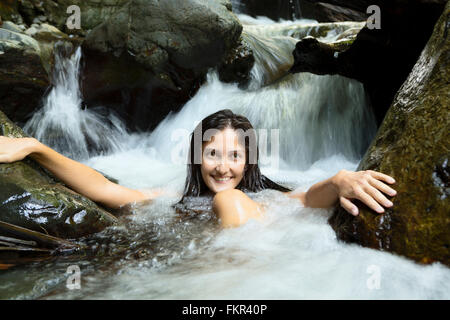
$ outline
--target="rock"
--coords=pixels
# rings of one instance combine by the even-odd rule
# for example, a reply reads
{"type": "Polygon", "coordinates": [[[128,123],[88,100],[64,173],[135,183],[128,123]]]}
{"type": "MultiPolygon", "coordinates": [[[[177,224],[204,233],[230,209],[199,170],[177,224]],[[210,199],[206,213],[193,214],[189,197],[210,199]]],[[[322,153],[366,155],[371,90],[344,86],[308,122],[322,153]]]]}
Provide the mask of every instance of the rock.
{"type": "Polygon", "coordinates": [[[70,56],[73,52],[75,48],[81,44],[82,40],[81,38],[72,36],[70,37],[55,27],[45,23],[40,24],[34,24],[24,32],[38,41],[41,52],[41,59],[43,62],[44,67],[48,75],[53,75],[54,60],[55,50],[59,50],[61,47],[65,47],[67,52],[66,56],[70,56]]]}
{"type": "Polygon", "coordinates": [[[365,7],[356,9],[347,8],[345,4],[342,6],[334,4],[319,2],[305,0],[300,2],[301,13],[303,18],[312,19],[316,20],[320,22],[329,22],[352,21],[364,21],[367,19],[367,15],[365,13],[365,7]]]}
{"type": "Polygon", "coordinates": [[[248,43],[241,36],[238,46],[230,51],[227,56],[222,63],[218,68],[219,75],[219,79],[224,82],[229,83],[238,82],[241,86],[245,86],[251,78],[250,73],[255,61],[252,50],[248,43]]]}
{"type": "Polygon", "coordinates": [[[239,7],[239,12],[247,14],[254,17],[261,16],[266,16],[273,20],[278,21],[279,19],[290,20],[303,18],[312,19],[322,22],[356,21],[362,21],[366,20],[365,9],[361,10],[349,8],[346,5],[342,6],[334,4],[322,3],[328,1],[320,1],[320,3],[316,3],[315,1],[304,0],[300,1],[296,0],[244,0],[239,7]]]}
{"type": "Polygon", "coordinates": [[[2,25],[0,27],[4,29],[18,33],[22,33],[23,31],[19,26],[14,23],[10,21],[4,21],[2,25]]]}
{"type": "Polygon", "coordinates": [[[430,263],[438,261],[450,266],[450,186],[449,182],[450,170],[448,163],[450,134],[450,100],[448,83],[450,83],[450,41],[449,37],[450,27],[450,3],[447,3],[444,11],[436,25],[431,37],[409,76],[403,84],[385,118],[376,136],[360,164],[357,170],[377,170],[393,176],[396,180],[395,188],[398,193],[393,199],[394,207],[379,215],[364,208],[356,218],[338,208],[328,222],[336,232],[338,238],[350,242],[355,242],[367,247],[392,252],[415,260],[422,263],[430,263]]]}
{"type": "Polygon", "coordinates": [[[109,19],[91,31],[83,44],[84,64],[82,84],[84,98],[88,106],[105,105],[116,110],[126,121],[128,126],[142,130],[151,130],[171,111],[176,111],[189,100],[203,81],[209,68],[220,65],[230,51],[237,47],[242,28],[238,20],[232,12],[229,1],[207,0],[178,1],[132,0],[109,19]]]}
{"type": "Polygon", "coordinates": [[[0,102],[2,110],[14,121],[23,123],[32,112],[39,106],[42,97],[49,86],[49,78],[45,68],[41,56],[42,52],[37,41],[30,37],[24,34],[0,28],[0,102]]]}
{"type": "Polygon", "coordinates": [[[294,64],[290,70],[291,73],[309,72],[321,75],[330,74],[337,74],[340,65],[336,63],[337,54],[340,53],[331,46],[329,44],[323,43],[312,37],[306,37],[297,43],[293,53],[294,57],[294,64]]]}
{"type": "Polygon", "coordinates": [[[239,11],[246,14],[250,15],[254,17],[260,16],[264,16],[276,21],[280,19],[290,20],[301,17],[300,7],[297,3],[293,3],[289,0],[246,0],[241,2],[241,6],[239,7],[239,11]]]}
{"type": "Polygon", "coordinates": [[[130,1],[128,0],[44,0],[22,0],[19,4],[19,10],[27,24],[31,25],[32,23],[45,22],[45,21],[68,34],[75,34],[80,36],[84,36],[92,29],[106,20],[110,18],[112,14],[120,9],[125,4],[130,1]],[[81,29],[69,29],[67,26],[67,20],[73,13],[67,13],[67,9],[74,4],[80,8],[81,18],[81,29]]]}
{"type": "MultiPolygon", "coordinates": [[[[380,125],[396,93],[407,77],[418,58],[432,32],[433,27],[443,10],[443,3],[439,0],[435,1],[415,0],[405,6],[403,0],[394,0],[390,1],[374,1],[374,4],[379,4],[382,14],[381,29],[371,29],[364,27],[358,34],[355,40],[349,49],[337,54],[335,59],[330,60],[328,53],[323,55],[324,51],[322,46],[316,45],[312,46],[312,43],[299,44],[300,49],[308,49],[307,53],[298,52],[293,54],[304,58],[294,63],[293,73],[308,69],[308,72],[316,73],[316,66],[318,74],[332,74],[336,73],[362,82],[368,94],[369,100],[375,115],[378,125],[380,125]],[[317,57],[305,58],[307,54],[312,56],[317,54],[326,58],[323,64],[317,57]],[[329,73],[324,69],[325,64],[330,68],[329,73]],[[302,65],[306,60],[307,66],[302,65]],[[311,61],[317,63],[312,66],[311,61]],[[320,50],[316,53],[313,49],[320,50]]],[[[348,5],[357,3],[361,5],[365,1],[349,1],[348,5]]],[[[342,1],[338,1],[340,5],[342,1]]]]}
{"type": "MultiPolygon", "coordinates": [[[[77,238],[100,231],[106,227],[117,223],[117,219],[111,214],[98,206],[90,200],[78,194],[59,183],[37,164],[32,160],[27,158],[23,161],[7,164],[0,164],[0,221],[61,238],[77,238]]],[[[0,135],[15,137],[22,137],[26,136],[21,129],[12,123],[4,114],[0,111],[0,135]]]]}
{"type": "Polygon", "coordinates": [[[18,10],[18,6],[19,4],[17,0],[2,0],[0,3],[0,20],[6,21],[9,20],[19,24],[23,22],[18,10]]]}
{"type": "Polygon", "coordinates": [[[41,107],[42,99],[46,92],[52,81],[54,58],[54,51],[56,47],[68,46],[73,49],[81,43],[81,39],[77,37],[70,37],[59,30],[55,27],[45,23],[39,24],[34,24],[23,33],[22,28],[9,21],[5,21],[0,29],[0,105],[7,116],[15,122],[23,125],[35,110],[41,107]]]}

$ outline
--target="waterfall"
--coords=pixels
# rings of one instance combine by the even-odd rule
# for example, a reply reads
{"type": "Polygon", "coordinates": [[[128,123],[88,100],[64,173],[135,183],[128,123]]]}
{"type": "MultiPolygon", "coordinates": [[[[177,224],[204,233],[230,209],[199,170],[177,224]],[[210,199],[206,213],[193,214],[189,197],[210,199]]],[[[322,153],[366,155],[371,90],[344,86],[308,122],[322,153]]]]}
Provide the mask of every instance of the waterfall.
{"type": "MultiPolygon", "coordinates": [[[[292,75],[287,72],[293,62],[292,53],[297,39],[317,30],[318,24],[309,20],[286,21],[278,23],[270,22],[264,19],[255,19],[239,14],[244,26],[243,37],[252,48],[255,58],[255,64],[251,72],[251,81],[245,90],[234,84],[221,83],[215,69],[208,73],[206,82],[192,99],[177,113],[168,115],[152,133],[130,135],[118,118],[111,115],[105,116],[88,109],[83,110],[78,80],[81,54],[80,48],[68,59],[57,53],[55,57],[54,86],[45,100],[44,107],[33,115],[32,119],[25,125],[25,130],[42,142],[70,157],[79,160],[85,160],[100,153],[116,153],[131,149],[148,150],[159,161],[185,166],[187,157],[189,135],[199,121],[208,115],[221,109],[228,108],[249,118],[259,135],[261,168],[293,170],[300,169],[305,170],[318,161],[337,155],[343,156],[351,161],[356,161],[361,158],[376,131],[375,121],[372,112],[368,107],[363,87],[359,82],[338,76],[319,76],[306,73],[292,75]]],[[[330,30],[333,35],[356,26],[348,25],[330,30]]]]}
{"type": "MultiPolygon", "coordinates": [[[[228,108],[247,117],[256,129],[261,131],[260,142],[269,150],[274,143],[274,151],[280,153],[274,156],[268,151],[264,154],[261,165],[275,170],[279,168],[288,170],[307,169],[316,161],[340,154],[353,162],[361,158],[376,131],[375,119],[371,110],[368,106],[363,86],[359,82],[339,76],[321,76],[305,73],[292,75],[286,73],[293,63],[292,52],[297,40],[287,34],[286,30],[299,29],[292,24],[306,22],[298,22],[268,27],[265,22],[257,26],[254,22],[250,25],[244,24],[243,36],[252,48],[255,56],[255,64],[251,72],[252,79],[247,89],[241,89],[235,84],[227,84],[220,82],[216,71],[212,71],[208,74],[206,83],[192,99],[176,114],[169,115],[154,131],[150,137],[150,143],[164,161],[180,161],[186,158],[189,134],[200,120],[208,115],[221,109],[228,108]]],[[[315,23],[310,29],[317,27],[315,23]]]]}
{"type": "Polygon", "coordinates": [[[120,149],[120,141],[126,133],[126,129],[119,119],[108,111],[109,115],[105,116],[88,109],[82,110],[82,99],[79,86],[81,51],[79,47],[70,58],[65,58],[61,50],[55,50],[55,61],[53,75],[53,87],[45,99],[43,108],[33,114],[32,118],[23,126],[26,132],[57,151],[76,160],[86,159],[94,154],[112,152],[120,149]]]}
{"type": "Polygon", "coordinates": [[[232,8],[233,12],[236,13],[241,13],[243,8],[244,8],[244,4],[239,0],[231,0],[232,8]]]}

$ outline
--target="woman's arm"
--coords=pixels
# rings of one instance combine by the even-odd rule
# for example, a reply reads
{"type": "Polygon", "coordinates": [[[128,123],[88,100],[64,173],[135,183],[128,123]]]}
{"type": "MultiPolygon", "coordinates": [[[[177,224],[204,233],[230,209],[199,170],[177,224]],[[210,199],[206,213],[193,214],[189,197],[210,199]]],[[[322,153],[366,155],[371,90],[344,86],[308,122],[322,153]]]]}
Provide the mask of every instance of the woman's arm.
{"type": "Polygon", "coordinates": [[[21,160],[28,156],[36,161],[43,167],[47,169],[68,186],[75,191],[92,200],[111,208],[118,208],[123,205],[131,202],[147,200],[152,198],[152,194],[130,189],[111,182],[92,168],[70,159],[60,154],[33,138],[9,138],[0,136],[0,163],[9,163],[21,160]]]}
{"type": "Polygon", "coordinates": [[[297,198],[307,207],[320,208],[328,208],[333,206],[339,201],[342,207],[350,213],[356,216],[359,212],[357,206],[352,203],[350,199],[358,199],[374,210],[381,214],[385,211],[383,207],[390,207],[394,204],[388,200],[384,194],[392,196],[396,196],[396,191],[381,181],[392,184],[396,181],[390,176],[371,170],[354,172],[345,170],[341,170],[338,174],[328,179],[315,184],[309,188],[307,192],[303,192],[298,194],[288,193],[288,197],[297,198]]]}

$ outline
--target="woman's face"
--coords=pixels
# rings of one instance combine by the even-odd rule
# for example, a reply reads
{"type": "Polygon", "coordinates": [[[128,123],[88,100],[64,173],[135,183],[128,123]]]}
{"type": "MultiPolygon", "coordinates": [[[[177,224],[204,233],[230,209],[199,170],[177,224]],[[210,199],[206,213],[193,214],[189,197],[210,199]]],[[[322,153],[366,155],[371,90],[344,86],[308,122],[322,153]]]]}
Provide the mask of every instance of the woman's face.
{"type": "Polygon", "coordinates": [[[229,189],[234,189],[240,182],[244,175],[246,161],[245,156],[245,147],[239,143],[238,135],[232,128],[227,128],[219,131],[208,141],[203,143],[203,148],[201,168],[201,173],[205,183],[211,191],[215,193],[229,189]]]}

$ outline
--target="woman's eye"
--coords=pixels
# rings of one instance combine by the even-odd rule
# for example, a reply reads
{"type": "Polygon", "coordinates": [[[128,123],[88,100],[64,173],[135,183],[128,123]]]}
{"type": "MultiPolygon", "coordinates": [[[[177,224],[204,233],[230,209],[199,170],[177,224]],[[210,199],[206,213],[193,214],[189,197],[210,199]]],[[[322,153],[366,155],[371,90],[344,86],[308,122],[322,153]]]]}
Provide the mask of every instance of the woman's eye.
{"type": "Polygon", "coordinates": [[[217,154],[216,153],[214,149],[209,152],[209,156],[213,157],[217,154]]]}
{"type": "Polygon", "coordinates": [[[241,158],[241,154],[237,153],[239,152],[234,152],[232,156],[234,160],[240,159],[241,158]]]}

